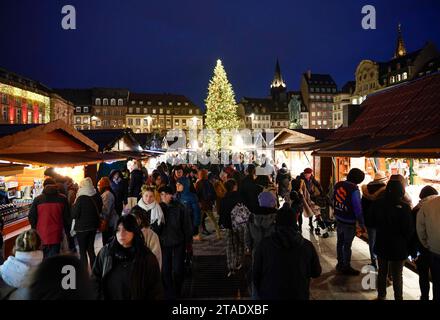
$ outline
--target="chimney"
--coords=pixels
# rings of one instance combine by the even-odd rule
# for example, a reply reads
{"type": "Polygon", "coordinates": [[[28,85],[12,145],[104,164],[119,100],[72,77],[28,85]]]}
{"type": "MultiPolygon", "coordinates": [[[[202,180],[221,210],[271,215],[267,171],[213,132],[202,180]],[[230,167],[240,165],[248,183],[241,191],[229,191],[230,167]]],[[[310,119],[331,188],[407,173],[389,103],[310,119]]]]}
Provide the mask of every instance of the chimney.
{"type": "Polygon", "coordinates": [[[311,70],[308,70],[307,72],[307,76],[310,81],[311,78],[311,70]]]}

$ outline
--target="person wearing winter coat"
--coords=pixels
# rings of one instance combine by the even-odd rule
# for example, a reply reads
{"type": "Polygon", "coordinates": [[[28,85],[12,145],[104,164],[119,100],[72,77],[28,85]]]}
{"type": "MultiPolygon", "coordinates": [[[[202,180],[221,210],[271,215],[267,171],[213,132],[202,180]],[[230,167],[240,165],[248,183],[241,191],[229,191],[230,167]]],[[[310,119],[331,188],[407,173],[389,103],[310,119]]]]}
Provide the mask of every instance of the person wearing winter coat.
{"type": "Polygon", "coordinates": [[[131,209],[130,214],[135,216],[137,220],[138,224],[141,229],[145,243],[146,247],[150,249],[152,253],[156,256],[160,269],[162,269],[162,254],[160,245],[160,241],[158,235],[150,227],[150,222],[151,212],[149,213],[138,205],[131,209]]]}
{"type": "Polygon", "coordinates": [[[257,185],[256,181],[256,168],[253,164],[249,164],[247,168],[247,175],[242,181],[239,187],[239,191],[242,198],[246,207],[252,212],[256,212],[259,206],[258,201],[258,195],[263,191],[262,187],[257,185]]]}
{"type": "Polygon", "coordinates": [[[184,278],[184,270],[185,250],[192,244],[193,229],[190,214],[183,204],[173,199],[173,192],[170,187],[166,186],[159,189],[162,201],[161,204],[165,219],[165,223],[159,235],[162,253],[162,276],[166,299],[175,299],[180,297],[184,278]]]}
{"type": "Polygon", "coordinates": [[[87,270],[88,264],[88,257],[90,260],[90,267],[92,267],[96,257],[94,245],[96,233],[99,225],[103,204],[101,196],[97,192],[90,177],[87,177],[80,182],[77,196],[73,208],[72,207],[73,230],[76,236],[78,242],[80,254],[80,259],[87,270]]]}
{"type": "MultiPolygon", "coordinates": [[[[416,232],[414,234],[410,244],[410,253],[412,260],[416,263],[417,270],[419,277],[419,283],[421,294],[420,300],[429,300],[430,284],[430,265],[431,255],[428,249],[424,247],[420,241],[416,232]]],[[[421,191],[419,196],[420,202],[413,208],[412,212],[413,224],[417,226],[417,217],[419,213],[420,208],[426,203],[438,196],[438,191],[431,186],[425,186],[421,191]]]]}
{"type": "Polygon", "coordinates": [[[39,264],[43,261],[43,252],[41,249],[41,240],[36,230],[31,229],[21,233],[16,239],[13,251],[13,255],[8,257],[4,264],[0,266],[0,276],[6,284],[14,288],[24,288],[28,283],[28,278],[39,264]]]}
{"type": "Polygon", "coordinates": [[[232,218],[231,213],[235,206],[239,204],[245,204],[238,190],[237,182],[233,179],[226,180],[225,187],[227,192],[223,199],[220,202],[219,224],[225,228],[226,234],[226,253],[228,272],[227,277],[231,277],[236,271],[241,269],[244,256],[244,250],[245,244],[244,242],[245,228],[241,228],[234,230],[232,226],[232,218]]]}
{"type": "Polygon", "coordinates": [[[208,179],[208,172],[205,168],[198,171],[198,179],[195,185],[196,193],[198,197],[199,202],[201,211],[201,219],[199,231],[199,236],[201,233],[210,235],[205,225],[205,218],[208,216],[214,226],[216,233],[217,239],[221,239],[220,231],[217,220],[214,216],[213,211],[213,207],[216,199],[216,195],[214,187],[208,179]]]}
{"type": "Polygon", "coordinates": [[[287,210],[279,210],[276,217],[274,232],[269,236],[263,239],[256,250],[252,270],[252,277],[257,293],[259,299],[266,300],[308,300],[310,293],[310,279],[319,277],[322,271],[318,255],[312,243],[302,237],[295,227],[296,218],[287,210]]]}
{"type": "Polygon", "coordinates": [[[115,197],[115,209],[119,217],[122,213],[125,204],[127,204],[128,190],[128,185],[127,181],[123,176],[122,172],[119,170],[112,170],[110,173],[109,178],[111,182],[111,188],[115,197]]]}
{"type": "Polygon", "coordinates": [[[368,240],[370,252],[371,265],[377,269],[377,258],[374,252],[374,247],[376,239],[376,231],[370,223],[369,210],[372,204],[379,199],[383,198],[385,194],[386,185],[388,180],[383,172],[377,172],[375,175],[374,180],[368,184],[362,186],[362,197],[361,201],[362,207],[362,212],[364,213],[364,217],[365,225],[367,229],[368,236],[368,240]]]}
{"type": "Polygon", "coordinates": [[[377,281],[378,295],[378,299],[382,300],[386,299],[387,275],[391,274],[393,281],[394,296],[396,300],[403,300],[403,279],[402,274],[404,264],[409,255],[409,245],[415,231],[411,215],[411,209],[409,205],[403,201],[405,190],[402,184],[398,181],[394,180],[390,180],[387,185],[386,190],[385,197],[372,204],[371,211],[371,224],[377,231],[376,243],[374,249],[378,259],[378,277],[377,281]]]}
{"type": "Polygon", "coordinates": [[[361,273],[357,270],[353,269],[351,265],[352,243],[356,234],[356,222],[358,222],[361,229],[364,230],[365,226],[362,209],[360,192],[358,186],[365,178],[364,172],[356,168],[352,168],[349,173],[346,181],[339,181],[334,187],[333,203],[337,226],[337,257],[338,263],[336,267],[336,270],[346,275],[356,276],[361,273]]]}
{"type": "MultiPolygon", "coordinates": [[[[276,205],[277,207],[277,200],[272,192],[267,191],[259,194],[258,198],[260,207],[256,213],[251,213],[248,221],[246,225],[245,234],[245,244],[247,248],[251,251],[253,261],[255,254],[256,249],[261,241],[266,237],[270,235],[274,230],[274,223],[277,212],[276,205]]],[[[255,287],[252,287],[252,297],[256,298],[256,292],[255,287]]]]}
{"type": "Polygon", "coordinates": [[[159,265],[155,255],[145,245],[145,240],[134,216],[129,214],[120,217],[117,222],[117,227],[116,234],[112,241],[101,249],[92,270],[92,278],[97,298],[105,300],[159,300],[163,299],[163,289],[159,265]]]}
{"type": "Polygon", "coordinates": [[[135,197],[138,201],[141,197],[141,188],[145,181],[143,172],[142,171],[140,163],[139,164],[136,160],[128,169],[132,169],[130,173],[130,179],[128,189],[128,197],[135,197]]]}
{"type": "Polygon", "coordinates": [[[144,185],[141,192],[142,196],[137,205],[141,208],[146,211],[148,217],[149,225],[152,231],[153,231],[158,235],[165,222],[164,214],[160,205],[156,200],[156,194],[158,193],[156,189],[152,187],[149,187],[144,185]]]}
{"type": "Polygon", "coordinates": [[[430,253],[430,268],[432,277],[433,289],[433,300],[440,301],[440,224],[440,197],[436,196],[435,198],[431,199],[422,205],[417,215],[417,231],[418,237],[421,243],[430,253]]]}
{"type": "Polygon", "coordinates": [[[30,209],[28,218],[32,229],[35,229],[38,233],[41,239],[44,256],[46,258],[59,254],[60,252],[63,235],[63,231],[70,228],[71,222],[69,206],[66,197],[60,194],[57,186],[54,180],[48,177],[43,183],[44,190],[43,190],[42,194],[35,198],[30,209]]]}
{"type": "MultiPolygon", "coordinates": [[[[318,197],[323,196],[324,192],[321,185],[318,181],[313,174],[313,170],[311,168],[307,168],[300,174],[299,178],[304,184],[304,186],[310,198],[310,202],[312,202],[314,207],[318,202],[318,197]]],[[[315,231],[318,236],[320,233],[320,229],[325,229],[325,226],[322,221],[320,214],[320,209],[316,210],[315,217],[315,221],[317,222],[317,226],[316,231],[313,222],[313,215],[309,217],[309,227],[311,232],[315,231]]]]}
{"type": "Polygon", "coordinates": [[[98,190],[101,195],[102,202],[103,204],[102,209],[101,218],[105,220],[107,224],[106,230],[102,231],[102,241],[104,246],[109,242],[111,238],[114,234],[116,227],[116,223],[118,219],[118,216],[115,209],[115,197],[111,189],[111,183],[109,177],[104,177],[99,180],[98,185],[98,190]]]}
{"type": "Polygon", "coordinates": [[[278,187],[278,194],[283,198],[288,195],[289,195],[290,190],[289,190],[291,178],[291,175],[287,168],[287,166],[284,162],[281,169],[278,172],[276,178],[276,183],[278,187]]]}
{"type": "Polygon", "coordinates": [[[182,177],[177,180],[176,185],[177,190],[176,199],[178,201],[183,205],[190,214],[191,218],[194,238],[194,240],[201,240],[201,236],[199,232],[200,225],[201,221],[201,212],[200,208],[196,194],[190,191],[190,180],[186,177],[182,177]]]}

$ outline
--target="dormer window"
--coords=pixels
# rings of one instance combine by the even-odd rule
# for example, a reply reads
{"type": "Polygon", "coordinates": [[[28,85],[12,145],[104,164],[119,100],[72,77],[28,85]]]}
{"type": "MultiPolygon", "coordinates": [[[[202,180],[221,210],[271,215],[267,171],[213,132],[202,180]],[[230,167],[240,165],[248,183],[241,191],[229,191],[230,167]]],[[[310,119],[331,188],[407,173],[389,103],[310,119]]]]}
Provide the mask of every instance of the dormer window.
{"type": "Polygon", "coordinates": [[[100,106],[101,104],[101,99],[100,98],[96,98],[95,101],[95,105],[100,106]]]}

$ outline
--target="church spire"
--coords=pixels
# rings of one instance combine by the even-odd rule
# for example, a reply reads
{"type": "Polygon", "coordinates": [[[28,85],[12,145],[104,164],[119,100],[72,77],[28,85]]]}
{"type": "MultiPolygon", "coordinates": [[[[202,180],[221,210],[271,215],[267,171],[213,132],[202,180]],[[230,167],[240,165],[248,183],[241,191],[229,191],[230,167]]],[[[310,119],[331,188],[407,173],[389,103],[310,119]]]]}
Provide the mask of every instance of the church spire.
{"type": "Polygon", "coordinates": [[[398,25],[398,34],[396,50],[394,56],[394,58],[397,58],[402,57],[406,55],[406,50],[402,35],[401,26],[400,22],[398,25]]]}
{"type": "Polygon", "coordinates": [[[280,67],[278,59],[277,60],[276,65],[274,78],[271,85],[271,89],[278,88],[286,88],[286,86],[282,78],[280,67]]]}

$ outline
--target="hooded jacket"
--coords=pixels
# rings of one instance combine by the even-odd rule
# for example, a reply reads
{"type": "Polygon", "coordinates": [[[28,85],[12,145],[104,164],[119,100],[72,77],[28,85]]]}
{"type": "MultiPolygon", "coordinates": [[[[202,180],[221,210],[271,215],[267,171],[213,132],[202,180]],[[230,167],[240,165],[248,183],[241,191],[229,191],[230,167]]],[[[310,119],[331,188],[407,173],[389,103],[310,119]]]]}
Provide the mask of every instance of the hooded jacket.
{"type": "Polygon", "coordinates": [[[160,232],[159,236],[161,247],[171,247],[180,245],[184,244],[185,245],[192,241],[193,227],[190,214],[183,204],[178,201],[173,200],[168,204],[160,203],[165,219],[165,223],[160,232]]]}
{"type": "Polygon", "coordinates": [[[183,192],[177,193],[176,198],[180,203],[184,205],[190,214],[193,226],[199,226],[201,218],[201,210],[198,201],[197,195],[190,191],[190,182],[189,178],[183,177],[179,178],[179,182],[184,186],[183,192]]]}
{"type": "Polygon", "coordinates": [[[383,198],[385,194],[386,184],[370,182],[368,185],[362,185],[362,198],[361,200],[362,210],[364,214],[364,220],[366,228],[371,228],[372,226],[370,220],[369,211],[371,204],[379,199],[383,198]]]}
{"type": "Polygon", "coordinates": [[[276,226],[274,232],[268,237],[262,240],[256,251],[253,264],[253,281],[257,291],[258,297],[263,300],[308,300],[309,296],[310,278],[315,278],[319,277],[322,271],[317,253],[312,243],[304,238],[292,227],[280,226],[276,226]]]}
{"type": "Polygon", "coordinates": [[[141,196],[141,190],[142,186],[144,183],[144,175],[141,169],[135,169],[131,172],[130,177],[130,179],[128,191],[128,196],[131,197],[135,197],[139,200],[141,196]]]}
{"type": "Polygon", "coordinates": [[[76,219],[75,220],[74,230],[78,232],[97,230],[99,224],[99,220],[101,215],[103,204],[101,196],[97,193],[92,196],[82,195],[77,198],[72,209],[72,219],[76,219]]]}
{"type": "Polygon", "coordinates": [[[0,267],[0,275],[6,284],[12,287],[21,288],[25,286],[27,278],[32,272],[43,260],[43,252],[39,250],[37,251],[25,252],[17,251],[14,256],[9,256],[7,260],[0,267]]]}
{"type": "Polygon", "coordinates": [[[278,185],[278,192],[281,197],[285,196],[289,193],[289,189],[291,178],[290,172],[285,168],[284,167],[279,170],[277,175],[276,178],[276,182],[278,185]]]}
{"type": "Polygon", "coordinates": [[[41,195],[34,199],[28,217],[30,224],[33,229],[36,229],[42,241],[42,245],[51,245],[61,243],[64,228],[69,229],[71,223],[69,207],[66,196],[60,194],[57,185],[46,185],[41,195]]]}
{"type": "Polygon", "coordinates": [[[242,198],[239,192],[238,191],[234,191],[232,192],[226,193],[223,199],[222,198],[220,202],[219,219],[219,225],[221,225],[226,229],[232,229],[232,225],[231,212],[235,206],[239,203],[244,203],[242,198]]]}
{"type": "MultiPolygon", "coordinates": [[[[136,262],[134,255],[133,248],[125,249],[121,247],[115,238],[110,243],[103,247],[100,251],[93,266],[91,278],[93,282],[96,296],[99,299],[108,299],[112,296],[123,296],[128,299],[131,299],[129,290],[130,282],[130,274],[119,271],[122,269],[114,268],[119,264],[122,259],[132,265],[124,271],[133,269],[133,267],[136,262]],[[119,289],[109,288],[109,276],[120,278],[121,280],[118,284],[119,289]]],[[[145,274],[143,278],[146,282],[145,287],[150,289],[145,294],[144,300],[158,300],[163,298],[163,289],[160,274],[160,269],[156,257],[149,249],[145,247],[149,268],[145,269],[145,274]]]]}
{"type": "MultiPolygon", "coordinates": [[[[417,232],[415,232],[410,242],[409,250],[410,255],[415,259],[417,257],[417,253],[428,255],[429,253],[428,249],[423,246],[419,239],[417,232]]],[[[428,196],[425,198],[420,200],[420,202],[413,208],[412,213],[413,224],[417,227],[417,219],[420,209],[424,204],[437,197],[437,195],[430,195],[432,196],[428,196]]]]}
{"type": "Polygon", "coordinates": [[[245,243],[248,248],[251,249],[254,255],[255,251],[262,239],[268,236],[273,232],[274,228],[274,223],[276,216],[278,210],[274,208],[260,207],[256,213],[251,213],[248,222],[246,226],[245,239],[245,243]]]}

